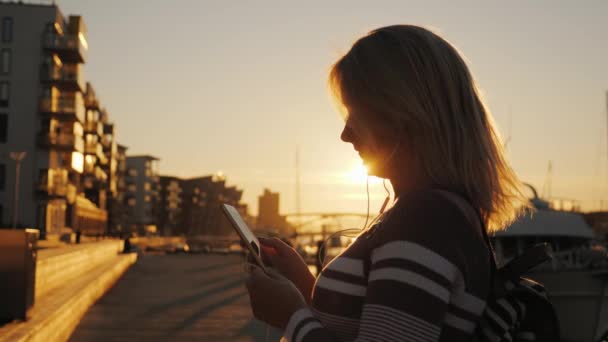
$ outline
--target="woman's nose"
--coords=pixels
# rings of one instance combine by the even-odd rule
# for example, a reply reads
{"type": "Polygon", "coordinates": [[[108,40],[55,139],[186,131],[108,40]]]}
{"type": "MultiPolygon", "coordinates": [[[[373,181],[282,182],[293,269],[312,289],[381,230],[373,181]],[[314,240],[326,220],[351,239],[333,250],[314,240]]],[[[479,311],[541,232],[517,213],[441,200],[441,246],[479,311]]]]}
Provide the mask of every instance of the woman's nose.
{"type": "Polygon", "coordinates": [[[342,132],[340,137],[342,141],[347,142],[352,142],[352,135],[353,133],[351,128],[347,125],[345,125],[342,132]]]}

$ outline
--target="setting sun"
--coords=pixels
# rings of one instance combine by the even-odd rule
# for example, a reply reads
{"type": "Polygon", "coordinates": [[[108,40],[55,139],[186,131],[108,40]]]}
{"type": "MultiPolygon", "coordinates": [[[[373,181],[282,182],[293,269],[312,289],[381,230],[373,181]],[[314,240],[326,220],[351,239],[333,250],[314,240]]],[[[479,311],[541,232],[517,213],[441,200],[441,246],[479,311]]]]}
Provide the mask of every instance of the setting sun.
{"type": "MultiPolygon", "coordinates": [[[[360,184],[365,184],[368,176],[368,171],[366,166],[360,161],[351,170],[351,171],[347,173],[345,177],[349,183],[360,184]]],[[[374,176],[369,176],[369,184],[378,184],[382,183],[382,179],[374,176]]]]}

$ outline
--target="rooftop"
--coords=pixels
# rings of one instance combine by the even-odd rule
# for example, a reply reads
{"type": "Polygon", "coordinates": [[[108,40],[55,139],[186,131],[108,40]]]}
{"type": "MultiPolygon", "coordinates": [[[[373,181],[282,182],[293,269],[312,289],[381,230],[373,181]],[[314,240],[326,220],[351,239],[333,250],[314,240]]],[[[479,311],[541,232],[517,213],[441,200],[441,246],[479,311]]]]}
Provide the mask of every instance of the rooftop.
{"type": "Polygon", "coordinates": [[[160,160],[159,158],[151,155],[136,155],[132,156],[127,156],[127,159],[139,159],[156,160],[160,160]]]}
{"type": "Polygon", "coordinates": [[[496,237],[533,236],[544,236],[567,237],[572,237],[590,239],[594,238],[594,234],[592,230],[584,220],[582,216],[578,213],[540,209],[530,215],[529,214],[519,219],[505,230],[495,233],[496,237]]]}

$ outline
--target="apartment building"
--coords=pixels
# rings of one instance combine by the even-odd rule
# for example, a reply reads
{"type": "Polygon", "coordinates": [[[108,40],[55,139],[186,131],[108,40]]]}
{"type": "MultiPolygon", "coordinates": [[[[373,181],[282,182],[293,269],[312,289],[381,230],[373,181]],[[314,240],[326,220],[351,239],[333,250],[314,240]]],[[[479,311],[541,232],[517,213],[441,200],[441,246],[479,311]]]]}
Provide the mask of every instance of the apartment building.
{"type": "Polygon", "coordinates": [[[167,236],[184,234],[180,229],[180,225],[182,205],[181,206],[182,180],[176,177],[168,176],[160,176],[160,183],[158,215],[159,234],[167,236]]]}
{"type": "Polygon", "coordinates": [[[137,156],[127,156],[126,161],[127,173],[125,178],[126,182],[126,203],[128,215],[128,231],[142,235],[154,234],[158,234],[158,215],[159,191],[160,179],[158,173],[158,165],[159,159],[150,155],[139,155],[137,156]]]}
{"type": "Polygon", "coordinates": [[[91,85],[85,82],[84,68],[88,51],[87,30],[83,17],[75,15],[65,17],[55,4],[34,4],[19,2],[1,2],[0,8],[0,221],[3,226],[34,227],[41,230],[41,235],[80,231],[86,234],[103,234],[107,228],[107,198],[116,194],[113,170],[116,169],[114,131],[107,115],[102,109],[91,85]]]}
{"type": "Polygon", "coordinates": [[[180,223],[176,230],[176,234],[181,234],[194,236],[201,235],[227,235],[233,233],[233,229],[222,213],[220,205],[224,203],[230,204],[236,207],[240,211],[244,218],[248,219],[247,206],[241,203],[242,191],[233,186],[227,187],[224,178],[216,175],[207,175],[209,176],[198,177],[181,180],[181,206],[180,223]]]}

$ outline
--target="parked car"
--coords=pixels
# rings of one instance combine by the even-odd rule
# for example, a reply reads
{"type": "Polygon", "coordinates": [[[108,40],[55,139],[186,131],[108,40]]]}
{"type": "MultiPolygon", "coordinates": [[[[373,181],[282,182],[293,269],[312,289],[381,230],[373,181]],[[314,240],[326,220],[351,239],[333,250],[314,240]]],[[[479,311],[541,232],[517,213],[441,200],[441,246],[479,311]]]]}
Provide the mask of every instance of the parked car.
{"type": "Polygon", "coordinates": [[[167,252],[172,253],[188,253],[190,250],[190,248],[188,244],[179,242],[169,246],[169,247],[167,250],[167,252]]]}

